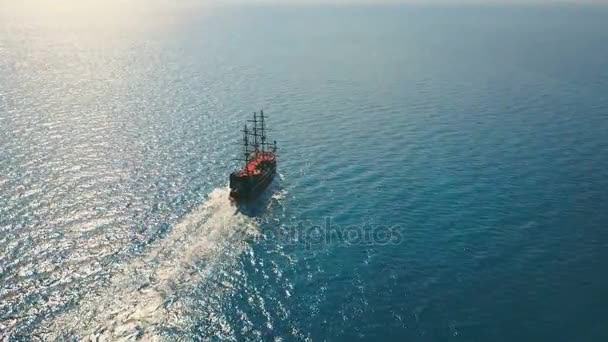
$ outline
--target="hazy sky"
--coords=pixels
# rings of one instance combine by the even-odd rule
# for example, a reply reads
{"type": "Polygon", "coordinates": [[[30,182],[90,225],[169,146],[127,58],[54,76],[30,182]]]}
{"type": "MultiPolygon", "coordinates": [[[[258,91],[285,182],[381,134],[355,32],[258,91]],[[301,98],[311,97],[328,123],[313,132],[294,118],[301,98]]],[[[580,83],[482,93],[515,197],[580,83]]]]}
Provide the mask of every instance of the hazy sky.
{"type": "MultiPolygon", "coordinates": [[[[166,3],[168,4],[183,3],[217,4],[226,3],[239,3],[243,4],[268,3],[286,4],[295,3],[299,4],[316,3],[348,4],[355,3],[367,3],[371,4],[384,3],[401,3],[424,4],[435,4],[439,3],[446,4],[468,4],[473,3],[482,4],[486,3],[501,4],[527,3],[540,4],[571,3],[569,4],[598,3],[608,4],[608,0],[176,0],[152,0],[143,2],[166,3]]],[[[75,4],[76,3],[102,3],[107,2],[128,4],[126,3],[142,2],[142,0],[46,0],[21,0],[16,2],[37,3],[48,5],[58,5],[69,3],[75,4]]],[[[0,4],[14,3],[14,0],[0,0],[0,4]]]]}
{"type": "Polygon", "coordinates": [[[452,6],[478,4],[503,5],[545,5],[564,4],[579,5],[597,4],[608,5],[608,0],[0,0],[0,14],[17,10],[28,13],[33,12],[50,16],[57,12],[77,12],[81,11],[94,12],[115,12],[119,14],[129,12],[129,9],[136,10],[155,8],[187,8],[191,6],[198,7],[208,5],[213,7],[218,5],[269,4],[292,5],[305,5],[328,4],[335,5],[366,4],[394,4],[437,5],[447,5],[452,6]]]}
{"type": "MultiPolygon", "coordinates": [[[[283,4],[296,3],[304,4],[309,3],[325,3],[340,4],[363,3],[375,4],[376,3],[393,3],[426,4],[451,4],[455,5],[462,4],[486,4],[490,3],[495,4],[557,4],[561,3],[576,4],[582,4],[597,3],[608,4],[608,0],[225,0],[221,2],[242,3],[279,3],[283,4]]],[[[206,0],[209,2],[213,2],[213,0],[206,0]]]]}

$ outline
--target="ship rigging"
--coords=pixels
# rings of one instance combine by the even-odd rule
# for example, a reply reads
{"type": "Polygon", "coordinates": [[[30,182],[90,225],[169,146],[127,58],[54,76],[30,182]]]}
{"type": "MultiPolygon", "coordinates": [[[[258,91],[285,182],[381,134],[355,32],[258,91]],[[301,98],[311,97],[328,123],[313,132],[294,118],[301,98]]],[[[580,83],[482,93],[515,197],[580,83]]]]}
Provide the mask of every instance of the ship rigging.
{"type": "Polygon", "coordinates": [[[272,181],[276,173],[277,161],[277,148],[276,139],[269,145],[266,133],[267,131],[264,113],[262,109],[259,114],[254,111],[252,120],[247,121],[253,125],[250,130],[246,123],[242,131],[243,135],[242,146],[242,157],[238,159],[245,164],[240,170],[233,171],[230,176],[230,197],[234,200],[239,201],[252,199],[264,191],[272,181]]]}

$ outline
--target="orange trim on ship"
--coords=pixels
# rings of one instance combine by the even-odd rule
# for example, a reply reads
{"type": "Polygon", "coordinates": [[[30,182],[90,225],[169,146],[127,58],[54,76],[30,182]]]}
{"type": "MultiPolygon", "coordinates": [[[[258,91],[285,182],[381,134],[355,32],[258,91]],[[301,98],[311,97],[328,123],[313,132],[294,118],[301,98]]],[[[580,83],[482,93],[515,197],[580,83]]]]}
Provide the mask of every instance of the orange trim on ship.
{"type": "Polygon", "coordinates": [[[257,174],[261,171],[257,169],[257,167],[261,162],[266,161],[270,161],[275,159],[275,157],[274,153],[270,152],[262,152],[258,151],[257,153],[256,151],[256,156],[251,160],[250,160],[240,173],[243,175],[246,174],[257,174]]]}

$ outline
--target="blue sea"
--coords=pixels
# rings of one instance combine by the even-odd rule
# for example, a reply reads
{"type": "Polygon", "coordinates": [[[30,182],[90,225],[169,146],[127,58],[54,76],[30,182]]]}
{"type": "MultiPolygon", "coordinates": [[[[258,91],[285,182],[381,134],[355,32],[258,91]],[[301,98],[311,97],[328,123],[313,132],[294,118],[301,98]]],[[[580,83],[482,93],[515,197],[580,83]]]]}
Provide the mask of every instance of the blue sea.
{"type": "Polygon", "coordinates": [[[211,5],[201,2],[64,2],[2,2],[0,13],[0,341],[50,340],[367,341],[608,341],[608,271],[608,8],[597,5],[279,5],[211,5]],[[235,208],[228,199],[228,174],[237,167],[242,124],[262,108],[279,147],[279,173],[265,195],[245,208],[235,208]]]}

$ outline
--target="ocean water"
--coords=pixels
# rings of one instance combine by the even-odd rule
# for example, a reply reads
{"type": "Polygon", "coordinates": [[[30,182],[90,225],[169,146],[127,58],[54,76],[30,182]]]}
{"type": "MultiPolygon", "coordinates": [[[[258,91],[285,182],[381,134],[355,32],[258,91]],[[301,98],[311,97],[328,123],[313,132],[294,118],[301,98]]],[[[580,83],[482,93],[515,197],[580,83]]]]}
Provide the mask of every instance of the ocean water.
{"type": "Polygon", "coordinates": [[[172,340],[377,341],[606,341],[608,337],[608,123],[608,8],[597,6],[279,6],[206,6],[195,2],[82,4],[65,0],[57,5],[1,2],[0,11],[0,336],[9,340],[172,340]],[[240,127],[253,111],[264,109],[280,149],[279,175],[264,197],[247,209],[236,210],[227,199],[228,174],[236,167],[240,127]]]}

